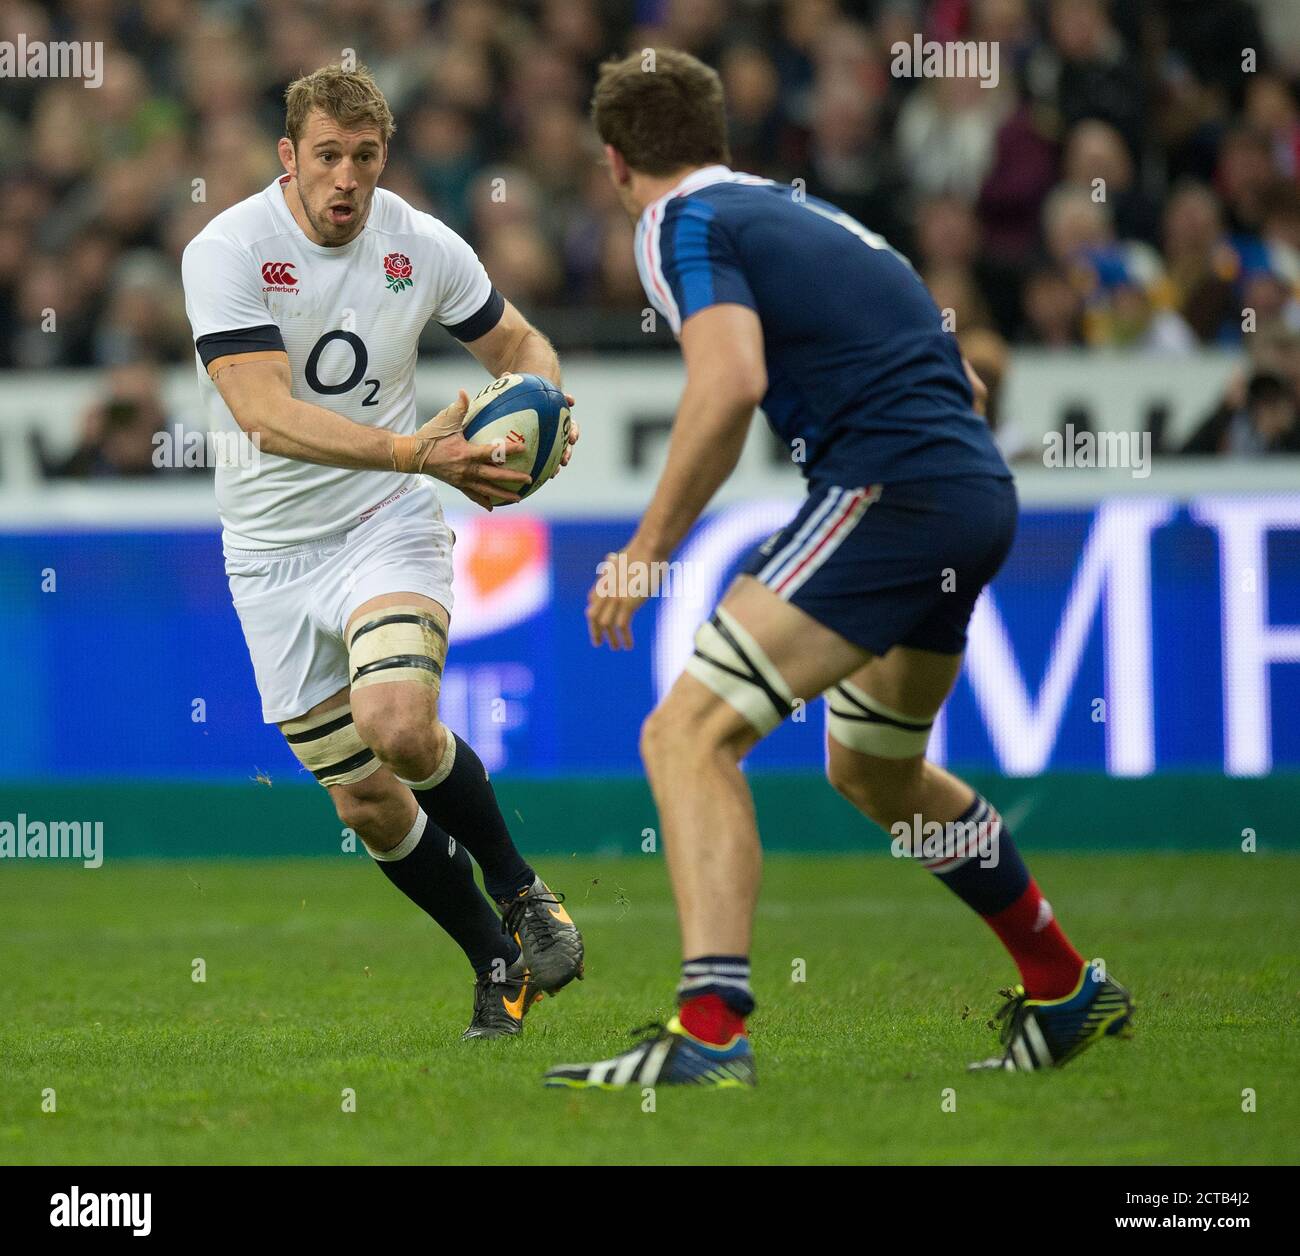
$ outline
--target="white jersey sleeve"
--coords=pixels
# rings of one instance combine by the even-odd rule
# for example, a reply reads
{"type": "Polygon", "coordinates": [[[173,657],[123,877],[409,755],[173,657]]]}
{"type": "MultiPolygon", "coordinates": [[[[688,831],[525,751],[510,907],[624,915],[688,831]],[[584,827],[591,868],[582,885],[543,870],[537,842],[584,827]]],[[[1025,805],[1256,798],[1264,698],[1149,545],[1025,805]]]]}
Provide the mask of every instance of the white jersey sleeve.
{"type": "Polygon", "coordinates": [[[485,269],[471,246],[456,233],[434,219],[443,249],[444,265],[432,317],[460,341],[472,341],[492,330],[500,320],[504,307],[504,299],[494,287],[485,269]]]}
{"type": "Polygon", "coordinates": [[[247,250],[241,251],[233,241],[221,237],[199,236],[186,247],[182,259],[182,275],[186,309],[196,347],[205,368],[217,358],[234,354],[268,351],[284,351],[284,340],[261,290],[256,259],[247,250]]]}

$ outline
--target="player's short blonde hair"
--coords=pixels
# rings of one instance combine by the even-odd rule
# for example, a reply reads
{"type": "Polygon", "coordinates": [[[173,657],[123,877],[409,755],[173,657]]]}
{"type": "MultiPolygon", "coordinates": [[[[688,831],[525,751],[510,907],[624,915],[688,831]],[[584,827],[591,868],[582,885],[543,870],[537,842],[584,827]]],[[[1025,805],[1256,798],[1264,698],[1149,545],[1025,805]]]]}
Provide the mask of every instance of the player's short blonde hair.
{"type": "Polygon", "coordinates": [[[390,107],[368,69],[362,65],[353,70],[345,70],[340,64],[330,64],[292,82],[285,91],[286,115],[286,133],[296,150],[312,109],[320,109],[345,129],[355,129],[368,125],[377,126],[385,146],[395,131],[395,123],[390,107]]]}

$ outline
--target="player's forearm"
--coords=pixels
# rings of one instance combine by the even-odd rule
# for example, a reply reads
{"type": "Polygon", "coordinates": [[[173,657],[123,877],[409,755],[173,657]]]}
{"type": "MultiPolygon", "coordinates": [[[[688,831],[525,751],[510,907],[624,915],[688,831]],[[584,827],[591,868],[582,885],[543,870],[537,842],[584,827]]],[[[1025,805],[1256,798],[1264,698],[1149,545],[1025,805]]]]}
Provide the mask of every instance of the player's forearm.
{"type": "Polygon", "coordinates": [[[273,406],[266,407],[266,413],[252,418],[246,412],[240,416],[240,425],[256,441],[261,452],[304,462],[354,469],[393,470],[393,433],[356,423],[330,410],[291,397],[281,399],[273,406]]]}
{"type": "Polygon", "coordinates": [[[629,549],[634,549],[653,560],[669,558],[738,463],[755,407],[751,399],[723,399],[708,385],[693,386],[689,381],[675,420],[664,472],[629,549]]]}
{"type": "Polygon", "coordinates": [[[516,345],[508,363],[497,374],[509,372],[524,374],[536,374],[548,379],[558,387],[562,385],[560,366],[556,352],[548,339],[534,328],[529,328],[516,345]]]}

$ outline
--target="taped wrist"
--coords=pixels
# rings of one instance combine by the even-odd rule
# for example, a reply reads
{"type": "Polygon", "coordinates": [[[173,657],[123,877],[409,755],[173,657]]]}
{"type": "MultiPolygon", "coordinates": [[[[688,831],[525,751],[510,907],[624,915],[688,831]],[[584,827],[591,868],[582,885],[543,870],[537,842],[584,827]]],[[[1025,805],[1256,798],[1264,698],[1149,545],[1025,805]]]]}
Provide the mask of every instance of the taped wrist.
{"type": "Polygon", "coordinates": [[[462,430],[463,419],[450,412],[456,407],[450,407],[422,426],[412,435],[394,435],[392,447],[392,461],[394,470],[406,473],[421,473],[434,444],[438,440],[462,430]]]}
{"type": "Polygon", "coordinates": [[[432,448],[433,440],[422,438],[416,435],[394,435],[391,454],[393,469],[398,472],[418,474],[423,472],[424,464],[432,448]]]}

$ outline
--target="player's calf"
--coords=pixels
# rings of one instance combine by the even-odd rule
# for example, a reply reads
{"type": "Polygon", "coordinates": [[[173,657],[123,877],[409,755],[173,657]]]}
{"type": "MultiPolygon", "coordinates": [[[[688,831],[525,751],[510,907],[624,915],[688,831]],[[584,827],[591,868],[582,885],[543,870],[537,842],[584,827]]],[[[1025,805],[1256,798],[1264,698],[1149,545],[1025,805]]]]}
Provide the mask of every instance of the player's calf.
{"type": "MultiPolygon", "coordinates": [[[[906,716],[885,706],[857,684],[846,681],[829,693],[827,775],[833,786],[889,833],[896,843],[896,852],[917,860],[988,923],[1019,966],[1024,984],[1034,998],[1055,998],[1074,988],[1083,960],[1055,921],[1052,909],[1033,880],[1002,817],[992,805],[961,780],[923,758],[932,717],[906,716]]],[[[875,660],[867,671],[892,667],[906,681],[907,673],[931,665],[933,656],[919,655],[911,659],[875,660]]],[[[938,683],[932,700],[940,703],[946,694],[946,684],[938,683]]]]}
{"type": "Polygon", "coordinates": [[[438,720],[437,699],[446,651],[448,617],[442,606],[414,595],[394,594],[363,605],[353,614],[347,629],[353,700],[361,733],[375,753],[413,793],[418,806],[434,825],[461,843],[482,867],[485,888],[502,913],[501,930],[522,949],[525,961],[538,987],[551,993],[584,974],[584,950],[581,935],[562,906],[563,898],[549,889],[515,847],[484,766],[471,746],[438,720]]]}
{"type": "Polygon", "coordinates": [[[404,796],[406,792],[390,773],[381,771],[348,785],[335,785],[328,790],[341,824],[356,833],[370,850],[387,851],[398,845],[409,830],[412,822],[409,800],[404,796]]]}

